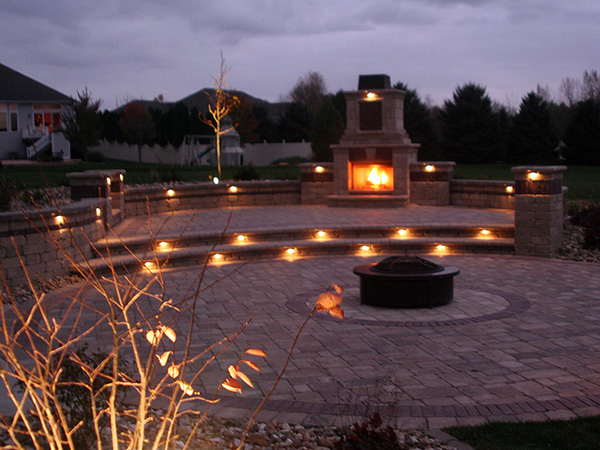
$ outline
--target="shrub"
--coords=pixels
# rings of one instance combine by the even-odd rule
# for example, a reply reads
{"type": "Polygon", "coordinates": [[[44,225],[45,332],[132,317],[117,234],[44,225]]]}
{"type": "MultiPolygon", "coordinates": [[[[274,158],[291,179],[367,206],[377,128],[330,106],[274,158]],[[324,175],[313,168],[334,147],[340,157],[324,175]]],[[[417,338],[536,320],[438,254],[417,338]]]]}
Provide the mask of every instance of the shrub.
{"type": "Polygon", "coordinates": [[[45,191],[41,189],[32,189],[24,192],[21,198],[24,204],[31,206],[37,206],[48,205],[51,203],[51,199],[49,195],[45,191]]]}
{"type": "Polygon", "coordinates": [[[152,182],[168,183],[171,182],[178,182],[183,181],[178,171],[173,167],[168,168],[161,168],[154,170],[152,170],[150,175],[152,182]]]}
{"type": "Polygon", "coordinates": [[[308,159],[304,157],[300,156],[289,156],[291,157],[286,157],[277,159],[271,162],[270,165],[297,165],[301,163],[308,162],[308,159]]]}
{"type": "MultiPolygon", "coordinates": [[[[151,251],[139,260],[139,265],[123,276],[117,274],[117,266],[109,259],[110,276],[101,276],[90,264],[73,228],[66,227],[63,234],[41,233],[47,244],[69,260],[83,282],[82,287],[59,288],[61,303],[37,289],[22,259],[31,294],[24,305],[13,293],[4,269],[0,265],[0,326],[4,331],[0,336],[0,382],[15,409],[14,418],[7,418],[0,412],[0,439],[8,435],[12,448],[61,449],[78,450],[91,447],[98,450],[139,449],[189,449],[199,426],[209,413],[209,407],[219,401],[223,390],[241,393],[244,385],[253,387],[248,370],[261,371],[252,359],[268,357],[261,349],[247,348],[240,353],[231,347],[250,322],[253,317],[215,342],[197,348],[197,331],[205,329],[196,310],[204,287],[208,258],[183,298],[169,298],[163,270],[171,256],[151,251]],[[213,393],[205,396],[196,388],[203,383],[200,378],[208,366],[222,355],[229,358],[234,351],[238,359],[227,368],[213,393]],[[101,335],[107,344],[106,353],[86,353],[85,343],[101,335]],[[176,423],[185,417],[195,422],[182,436],[176,423]],[[77,260],[63,248],[63,242],[72,242],[79,253],[77,260]]],[[[310,319],[319,311],[343,319],[342,287],[334,285],[318,297],[312,310],[298,329],[285,361],[270,388],[249,420],[236,449],[243,450],[245,439],[257,415],[282,378],[301,333],[310,319]]],[[[102,254],[92,241],[87,241],[93,254],[102,254]]]]}
{"type": "Polygon", "coordinates": [[[87,160],[92,163],[105,162],[105,158],[103,154],[97,151],[90,151],[89,153],[88,151],[88,156],[87,160]]]}
{"type": "Polygon", "coordinates": [[[252,165],[245,166],[241,166],[233,175],[233,179],[237,181],[243,181],[256,180],[260,178],[260,175],[252,165]]]}
{"type": "Polygon", "coordinates": [[[600,204],[588,204],[576,210],[575,209],[571,210],[571,222],[575,225],[584,227],[584,247],[592,249],[600,249],[600,204]]]}
{"type": "Polygon", "coordinates": [[[0,180],[0,211],[2,212],[10,210],[11,203],[13,199],[17,193],[17,188],[16,183],[12,180],[2,177],[0,180]]]}
{"type": "Polygon", "coordinates": [[[382,427],[383,422],[379,413],[374,413],[366,420],[362,424],[356,423],[353,425],[342,434],[339,441],[335,443],[334,450],[402,450],[396,434],[391,426],[382,427]]]}

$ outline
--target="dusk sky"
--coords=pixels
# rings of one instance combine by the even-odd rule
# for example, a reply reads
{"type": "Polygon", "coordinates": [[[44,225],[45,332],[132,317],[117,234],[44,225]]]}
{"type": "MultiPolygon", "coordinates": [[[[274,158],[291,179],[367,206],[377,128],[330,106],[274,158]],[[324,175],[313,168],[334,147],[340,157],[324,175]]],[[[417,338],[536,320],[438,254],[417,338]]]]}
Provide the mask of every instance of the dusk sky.
{"type": "Polygon", "coordinates": [[[393,82],[401,81],[438,104],[451,97],[456,87],[472,81],[484,86],[493,99],[517,108],[521,98],[538,84],[547,85],[557,94],[561,79],[568,77],[580,80],[584,70],[600,70],[600,0],[377,0],[144,0],[1,0],[0,5],[0,28],[2,32],[0,62],[68,95],[73,95],[87,87],[94,97],[104,100],[102,108],[111,109],[129,99],[151,99],[162,93],[166,101],[175,101],[213,84],[213,76],[218,74],[221,50],[230,69],[227,79],[230,87],[270,101],[278,101],[290,91],[300,76],[309,71],[321,72],[328,91],[355,90],[359,74],[387,73],[393,82]]]}

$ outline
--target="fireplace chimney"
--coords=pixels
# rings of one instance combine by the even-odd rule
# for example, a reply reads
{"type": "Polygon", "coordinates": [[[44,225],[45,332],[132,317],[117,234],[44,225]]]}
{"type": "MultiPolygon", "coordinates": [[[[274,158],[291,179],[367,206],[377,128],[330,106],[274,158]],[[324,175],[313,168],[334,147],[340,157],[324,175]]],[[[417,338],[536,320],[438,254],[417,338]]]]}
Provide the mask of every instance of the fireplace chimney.
{"type": "Polygon", "coordinates": [[[404,128],[404,91],[391,88],[390,77],[384,74],[359,76],[358,91],[345,92],[347,111],[347,119],[346,130],[338,145],[332,146],[334,157],[334,195],[328,197],[328,205],[333,206],[402,206],[409,202],[410,163],[417,161],[418,144],[413,144],[404,128]],[[387,179],[386,184],[378,181],[383,179],[387,179]]]}

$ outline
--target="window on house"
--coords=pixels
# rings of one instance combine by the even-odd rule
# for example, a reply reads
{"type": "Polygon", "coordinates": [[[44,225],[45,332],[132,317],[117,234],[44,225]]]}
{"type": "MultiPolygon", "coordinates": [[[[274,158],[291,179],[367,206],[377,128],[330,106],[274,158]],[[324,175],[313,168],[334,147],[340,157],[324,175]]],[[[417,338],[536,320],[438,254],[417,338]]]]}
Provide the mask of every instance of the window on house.
{"type": "Polygon", "coordinates": [[[62,130],[61,111],[61,105],[57,104],[39,104],[33,106],[34,111],[34,126],[40,128],[45,127],[49,132],[62,130]]]}
{"type": "Polygon", "coordinates": [[[18,109],[16,104],[9,104],[9,114],[10,126],[10,130],[14,132],[18,131],[18,109]]]}
{"type": "Polygon", "coordinates": [[[9,127],[8,126],[8,105],[6,104],[0,103],[0,132],[4,132],[8,131],[9,127]]]}
{"type": "Polygon", "coordinates": [[[12,104],[0,103],[0,132],[14,131],[18,131],[18,119],[17,104],[12,104]]]}

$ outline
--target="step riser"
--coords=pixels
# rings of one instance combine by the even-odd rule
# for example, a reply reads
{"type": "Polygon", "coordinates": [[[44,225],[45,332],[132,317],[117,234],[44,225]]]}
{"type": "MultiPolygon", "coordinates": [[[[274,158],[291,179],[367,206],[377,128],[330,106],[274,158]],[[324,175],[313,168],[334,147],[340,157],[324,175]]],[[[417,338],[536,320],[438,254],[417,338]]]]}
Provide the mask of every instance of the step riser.
{"type": "MultiPolygon", "coordinates": [[[[510,242],[496,243],[492,240],[488,243],[479,241],[470,243],[462,243],[446,245],[446,249],[440,251],[435,243],[429,242],[425,243],[395,241],[373,244],[366,250],[362,250],[360,245],[341,242],[332,242],[327,244],[304,246],[298,245],[294,246],[295,253],[289,255],[286,251],[288,247],[276,247],[257,249],[249,246],[233,250],[228,249],[223,251],[216,250],[222,257],[218,260],[211,256],[210,262],[216,264],[231,263],[247,261],[258,259],[284,259],[293,260],[297,258],[336,255],[351,255],[368,257],[393,253],[401,254],[406,252],[441,256],[442,255],[469,253],[510,254],[514,253],[514,243],[510,242]]],[[[190,250],[184,254],[161,255],[160,264],[166,267],[171,267],[204,264],[212,253],[200,251],[196,252],[190,250]],[[167,262],[163,261],[168,258],[167,262]]],[[[131,260],[115,263],[118,273],[135,272],[141,265],[131,257],[131,260]]],[[[98,262],[94,269],[97,274],[105,274],[109,272],[108,267],[103,262],[98,262]]],[[[146,260],[152,260],[152,254],[148,254],[146,260]]],[[[143,270],[154,270],[152,268],[143,270]]]]}
{"type": "MultiPolygon", "coordinates": [[[[437,238],[441,240],[445,238],[467,238],[474,239],[481,238],[481,228],[462,229],[458,228],[408,228],[406,236],[398,237],[398,227],[392,228],[380,228],[337,230],[323,230],[327,235],[323,239],[317,236],[317,230],[301,230],[285,232],[261,233],[243,233],[248,244],[253,243],[291,241],[327,242],[336,240],[355,239],[408,239],[437,238]]],[[[218,245],[233,245],[240,244],[238,237],[239,233],[232,233],[224,236],[217,235],[193,236],[188,236],[180,238],[165,239],[158,242],[165,242],[169,248],[174,246],[178,248],[200,247],[218,245]]],[[[147,240],[124,242],[126,249],[121,242],[111,242],[108,246],[111,255],[125,255],[131,253],[142,253],[152,251],[152,243],[147,240]]],[[[487,238],[492,239],[514,239],[514,228],[489,228],[487,238]]],[[[103,255],[107,255],[107,244],[101,241],[97,246],[98,252],[103,255]]]]}

